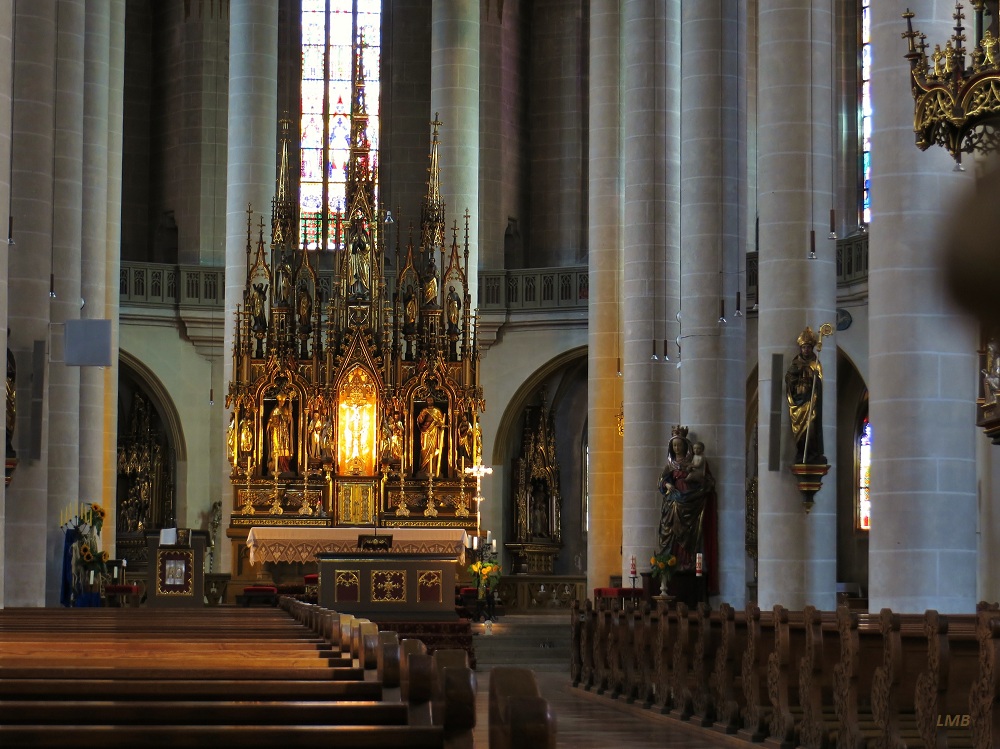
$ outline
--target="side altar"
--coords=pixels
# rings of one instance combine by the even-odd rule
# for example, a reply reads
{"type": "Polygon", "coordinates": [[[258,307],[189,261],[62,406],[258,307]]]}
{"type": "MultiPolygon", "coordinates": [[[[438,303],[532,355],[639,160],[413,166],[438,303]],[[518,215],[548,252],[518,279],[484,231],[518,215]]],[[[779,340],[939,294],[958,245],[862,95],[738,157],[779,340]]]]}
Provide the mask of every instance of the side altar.
{"type": "Polygon", "coordinates": [[[356,52],[345,191],[324,209],[317,194],[315,212],[300,210],[299,170],[292,144],[301,141],[292,122],[281,122],[280,166],[269,231],[247,211],[246,282],[234,319],[232,374],[225,403],[230,414],[227,446],[233,495],[227,535],[232,547],[232,598],[247,584],[278,582],[277,567],[287,565],[281,576],[290,581],[315,570],[315,558],[253,563],[268,554],[267,528],[333,537],[329,531],[367,526],[382,529],[428,529],[441,536],[478,532],[477,484],[470,469],[483,467],[479,415],[486,405],[479,379],[480,355],[468,279],[470,214],[448,229],[440,190],[438,157],[440,121],[432,123],[427,187],[418,225],[396,230],[394,247],[386,240],[396,220],[376,203],[377,168],[370,146],[360,43],[356,52]]]}

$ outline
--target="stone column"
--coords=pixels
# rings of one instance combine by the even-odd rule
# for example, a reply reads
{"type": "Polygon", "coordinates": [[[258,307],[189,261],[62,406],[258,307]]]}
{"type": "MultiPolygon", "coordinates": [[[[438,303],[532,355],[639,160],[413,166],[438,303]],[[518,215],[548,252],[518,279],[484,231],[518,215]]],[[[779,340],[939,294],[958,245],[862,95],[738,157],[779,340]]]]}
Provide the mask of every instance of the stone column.
{"type": "MultiPolygon", "coordinates": [[[[9,224],[11,156],[11,124],[12,82],[10,76],[4,76],[5,80],[0,81],[0,227],[9,224]]],[[[0,70],[13,70],[12,48],[13,34],[13,3],[0,5],[0,70]]],[[[17,570],[16,561],[6,566],[6,534],[3,530],[7,521],[6,502],[6,486],[0,486],[0,609],[4,608],[6,596],[5,573],[7,569],[17,570]]],[[[6,258],[0,260],[0,330],[7,331],[9,294],[8,283],[8,262],[6,258]]],[[[4,239],[0,232],[0,243],[4,239]]]]}
{"type": "Polygon", "coordinates": [[[446,240],[449,245],[452,237],[451,226],[457,221],[460,241],[464,240],[464,215],[467,210],[470,214],[469,236],[470,252],[468,273],[472,311],[478,307],[479,183],[479,91],[480,5],[462,0],[434,0],[432,7],[431,52],[431,118],[436,117],[443,123],[440,130],[440,181],[448,225],[446,240]]]}
{"type": "Polygon", "coordinates": [[[46,444],[48,399],[44,391],[41,403],[32,403],[32,378],[49,379],[45,356],[35,372],[32,353],[36,343],[47,344],[49,328],[49,284],[52,260],[54,121],[54,95],[57,4],[51,3],[23,3],[16,7],[14,79],[14,97],[17,102],[12,118],[11,213],[14,219],[14,246],[8,247],[9,278],[8,323],[11,333],[9,344],[17,361],[17,421],[15,436],[20,463],[10,488],[4,529],[6,536],[6,606],[43,606],[45,601],[48,525],[48,449],[46,444]]]}
{"type": "Polygon", "coordinates": [[[784,372],[798,350],[796,339],[807,325],[815,331],[823,323],[835,323],[836,286],[834,241],[827,239],[832,198],[832,3],[828,0],[759,0],[758,198],[760,247],[758,340],[759,432],[759,604],[763,610],[778,603],[797,610],[809,603],[828,610],[835,606],[836,558],[835,495],[836,339],[827,339],[819,357],[824,373],[822,417],[827,462],[832,466],[809,514],[790,468],[795,458],[783,380],[784,372]],[[809,259],[811,232],[815,232],[816,259],[809,259]],[[782,356],[780,372],[771,364],[775,355],[782,356]],[[772,425],[772,401],[777,419],[772,425]]]}
{"type": "Polygon", "coordinates": [[[622,575],[627,578],[631,555],[637,556],[637,571],[649,569],[648,560],[658,544],[658,525],[661,505],[657,487],[670,425],[677,417],[677,369],[650,360],[654,340],[665,338],[666,321],[675,319],[678,301],[679,213],[679,144],[680,22],[678,5],[660,0],[625,0],[623,11],[624,221],[624,282],[622,287],[624,338],[624,403],[625,431],[623,444],[622,575]]]}
{"type": "Polygon", "coordinates": [[[592,3],[590,7],[590,32],[589,243],[589,276],[591,296],[588,312],[588,468],[589,528],[587,548],[588,597],[594,588],[606,586],[611,575],[618,574],[621,564],[622,437],[618,435],[617,418],[622,399],[622,382],[619,376],[621,345],[622,206],[620,201],[622,174],[620,138],[621,19],[617,4],[592,3]]]}
{"type": "Polygon", "coordinates": [[[110,0],[108,72],[108,109],[106,151],[107,171],[106,223],[104,316],[111,321],[111,366],[103,370],[103,416],[104,422],[102,476],[104,506],[110,510],[105,521],[104,542],[111,547],[116,539],[117,449],[119,359],[119,335],[122,189],[125,28],[125,14],[126,0],[110,0]]]}
{"type": "MultiPolygon", "coordinates": [[[[897,36],[905,26],[895,6],[872,3],[872,46],[883,51],[873,57],[872,94],[878,104],[874,111],[872,195],[869,280],[870,418],[873,430],[872,463],[872,521],[869,544],[869,608],[874,611],[886,606],[898,611],[920,612],[931,608],[945,613],[975,611],[976,598],[977,500],[975,402],[977,389],[976,332],[972,321],[958,311],[941,287],[939,228],[949,219],[949,204],[971,181],[971,172],[955,172],[949,154],[937,145],[922,153],[914,146],[913,111],[906,47],[897,36]]],[[[908,4],[915,14],[914,26],[926,35],[929,45],[944,44],[953,32],[952,6],[927,0],[908,4]]]]}
{"type": "MultiPolygon", "coordinates": [[[[64,0],[59,4],[56,70],[55,127],[59,135],[55,143],[53,213],[60,218],[53,225],[53,288],[55,296],[49,299],[55,338],[64,332],[63,324],[68,320],[77,320],[80,314],[81,232],[83,185],[82,168],[85,0],[64,0]]],[[[50,364],[48,393],[49,405],[49,452],[48,481],[49,489],[47,547],[49,555],[45,605],[59,605],[62,558],[62,534],[59,529],[60,512],[78,500],[79,488],[80,367],[66,365],[57,360],[50,364]]]]}
{"type": "Polygon", "coordinates": [[[582,110],[584,101],[582,86],[586,79],[583,38],[584,26],[580,4],[574,0],[560,0],[556,2],[531,3],[529,22],[531,41],[529,53],[530,71],[526,78],[528,130],[531,134],[528,146],[528,164],[529,248],[525,259],[529,267],[554,267],[581,264],[586,256],[584,237],[586,213],[583,208],[586,174],[584,129],[587,123],[582,110]]]}
{"type": "Polygon", "coordinates": [[[745,126],[743,56],[739,47],[746,16],[732,13],[732,4],[719,0],[684,5],[682,24],[682,96],[685,117],[681,123],[681,200],[684,219],[681,225],[681,265],[682,351],[680,423],[689,426],[693,437],[705,444],[705,453],[716,482],[716,498],[718,557],[706,559],[706,572],[716,563],[721,599],[739,608],[745,602],[744,527],[745,493],[745,318],[735,316],[735,296],[740,287],[740,262],[744,247],[743,219],[745,208],[739,179],[745,168],[745,126]],[[726,324],[719,323],[724,311],[726,324]]]}
{"type": "MultiPolygon", "coordinates": [[[[254,226],[258,226],[260,215],[268,219],[276,182],[277,114],[277,61],[278,15],[277,6],[269,0],[247,0],[231,5],[230,27],[229,130],[228,151],[225,302],[224,382],[227,388],[233,377],[233,342],[236,309],[243,304],[242,296],[246,281],[247,210],[250,205],[254,212],[254,226]]],[[[232,512],[233,494],[229,478],[230,466],[227,460],[223,463],[222,496],[223,528],[227,527],[232,512]]],[[[229,570],[231,563],[231,546],[223,541],[218,570],[229,570]]],[[[226,408],[222,415],[223,427],[229,422],[230,410],[226,408]]]]}
{"type": "MultiPolygon", "coordinates": [[[[109,75],[111,30],[111,12],[108,4],[89,3],[86,12],[83,132],[83,182],[90,187],[83,192],[82,215],[82,266],[79,316],[84,319],[107,319],[108,223],[108,191],[101,187],[108,184],[109,75]]],[[[105,418],[105,371],[96,367],[81,367],[80,372],[80,501],[100,501],[104,499],[105,418]]],[[[116,433],[118,426],[114,423],[112,431],[116,433]]]]}

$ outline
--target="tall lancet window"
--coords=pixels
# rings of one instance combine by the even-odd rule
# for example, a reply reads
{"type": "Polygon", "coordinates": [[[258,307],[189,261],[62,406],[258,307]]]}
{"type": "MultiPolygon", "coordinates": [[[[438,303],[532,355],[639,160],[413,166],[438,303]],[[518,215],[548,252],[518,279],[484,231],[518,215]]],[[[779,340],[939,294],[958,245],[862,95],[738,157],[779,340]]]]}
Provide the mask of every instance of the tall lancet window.
{"type": "MultiPolygon", "coordinates": [[[[333,214],[345,209],[346,166],[349,160],[351,141],[351,108],[354,77],[357,72],[352,51],[357,43],[361,44],[365,100],[368,119],[367,135],[370,147],[373,169],[376,164],[379,144],[379,126],[381,27],[381,0],[302,0],[301,146],[300,159],[299,204],[303,231],[313,249],[317,247],[316,236],[318,228],[330,224],[333,214]]],[[[326,249],[334,249],[335,232],[324,230],[321,234],[326,249]]]]}
{"type": "Polygon", "coordinates": [[[861,421],[857,442],[858,489],[856,507],[858,529],[866,531],[870,530],[871,518],[870,484],[871,474],[872,428],[867,415],[861,421]]]}
{"type": "Polygon", "coordinates": [[[871,166],[872,109],[871,86],[872,48],[871,39],[871,0],[860,0],[859,44],[860,52],[859,85],[859,145],[861,181],[859,218],[861,223],[868,225],[871,220],[871,166]]]}

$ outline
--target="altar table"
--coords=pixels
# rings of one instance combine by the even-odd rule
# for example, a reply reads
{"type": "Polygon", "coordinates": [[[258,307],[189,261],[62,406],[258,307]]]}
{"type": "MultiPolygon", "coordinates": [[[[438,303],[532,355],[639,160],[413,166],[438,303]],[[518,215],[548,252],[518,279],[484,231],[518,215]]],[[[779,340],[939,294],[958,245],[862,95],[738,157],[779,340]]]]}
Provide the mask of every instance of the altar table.
{"type": "Polygon", "coordinates": [[[376,528],[370,527],[305,528],[293,527],[254,527],[248,532],[247,543],[251,565],[263,562],[312,562],[317,560],[320,553],[358,555],[358,535],[392,536],[392,546],[387,552],[368,552],[376,556],[407,554],[428,554],[453,556],[458,563],[463,564],[467,532],[463,529],[415,528],[376,528]]]}

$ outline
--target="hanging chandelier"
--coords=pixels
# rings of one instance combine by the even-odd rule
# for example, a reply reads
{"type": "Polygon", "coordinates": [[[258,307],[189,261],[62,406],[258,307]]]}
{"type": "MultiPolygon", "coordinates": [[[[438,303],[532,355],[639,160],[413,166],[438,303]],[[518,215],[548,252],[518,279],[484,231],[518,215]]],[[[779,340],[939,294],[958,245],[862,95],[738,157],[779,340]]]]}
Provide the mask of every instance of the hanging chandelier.
{"type": "Polygon", "coordinates": [[[1000,145],[1000,54],[998,32],[998,0],[972,0],[970,5],[974,15],[974,46],[967,52],[965,17],[962,3],[956,3],[954,33],[943,45],[937,43],[929,54],[926,35],[913,29],[914,13],[908,9],[903,15],[907,23],[907,31],[902,35],[908,42],[908,58],[911,70],[911,87],[914,100],[914,127],[917,147],[924,151],[936,144],[945,147],[956,161],[956,169],[961,169],[962,153],[986,152],[997,150],[1000,145]]]}

